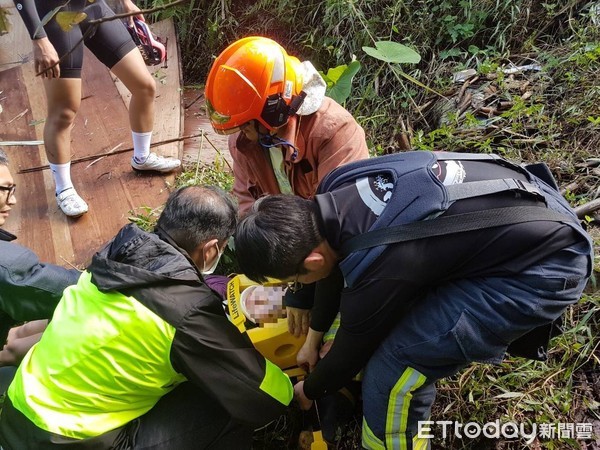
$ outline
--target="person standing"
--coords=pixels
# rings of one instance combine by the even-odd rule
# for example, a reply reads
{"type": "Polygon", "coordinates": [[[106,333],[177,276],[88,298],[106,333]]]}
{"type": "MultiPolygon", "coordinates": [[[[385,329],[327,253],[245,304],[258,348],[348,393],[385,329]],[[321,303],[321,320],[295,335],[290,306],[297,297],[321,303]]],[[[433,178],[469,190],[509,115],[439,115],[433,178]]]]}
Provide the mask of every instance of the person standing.
{"type": "MultiPolygon", "coordinates": [[[[326,83],[310,61],[301,62],[273,40],[265,37],[251,36],[236,41],[223,50],[212,65],[206,82],[205,95],[207,114],[216,133],[229,135],[229,150],[233,160],[234,184],[233,191],[238,200],[241,215],[245,214],[256,200],[267,194],[293,194],[307,199],[313,197],[320,182],[329,172],[342,164],[368,158],[369,154],[364,131],[348,111],[331,98],[325,96],[326,83]]],[[[308,332],[309,310],[312,305],[314,293],[310,288],[294,293],[286,292],[286,305],[290,331],[295,337],[308,332]]]]}
{"type": "MultiPolygon", "coordinates": [[[[155,81],[147,69],[142,56],[121,20],[102,21],[95,29],[90,29],[89,21],[115,15],[104,0],[73,0],[66,2],[59,0],[13,0],[32,39],[35,70],[42,77],[47,99],[47,117],[44,129],[44,146],[55,183],[56,201],[63,213],[70,217],[78,217],[88,211],[88,205],[79,195],[71,180],[71,130],[81,102],[82,87],[81,74],[84,53],[81,38],[86,35],[84,42],[96,57],[118,77],[132,94],[129,109],[129,117],[134,150],[130,165],[136,170],[170,172],[180,167],[181,163],[178,159],[169,159],[150,152],[151,135],[154,124],[154,100],[156,89],[155,81]],[[70,30],[65,31],[57,20],[57,16],[64,13],[81,13],[85,15],[83,21],[72,25],[70,30]]],[[[124,12],[140,11],[131,0],[119,0],[124,12]]],[[[137,18],[143,21],[143,16],[138,13],[137,18]]]]}

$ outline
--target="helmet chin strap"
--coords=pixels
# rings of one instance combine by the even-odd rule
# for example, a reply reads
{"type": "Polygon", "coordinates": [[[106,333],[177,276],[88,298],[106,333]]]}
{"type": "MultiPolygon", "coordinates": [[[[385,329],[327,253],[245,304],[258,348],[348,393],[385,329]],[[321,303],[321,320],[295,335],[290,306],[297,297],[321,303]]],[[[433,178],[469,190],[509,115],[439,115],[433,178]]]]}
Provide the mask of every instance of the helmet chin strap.
{"type": "MultiPolygon", "coordinates": [[[[270,132],[265,133],[261,133],[258,121],[255,121],[255,125],[258,136],[258,142],[261,147],[265,149],[269,149],[273,147],[284,146],[290,147],[294,149],[292,160],[296,159],[298,153],[298,149],[295,145],[288,141],[279,137],[275,134],[271,134],[270,132]]],[[[295,114],[302,104],[307,94],[303,90],[298,95],[293,97],[288,107],[288,117],[295,114]]]]}
{"type": "Polygon", "coordinates": [[[258,130],[258,143],[262,148],[267,150],[274,147],[282,146],[286,146],[290,147],[294,150],[291,158],[293,162],[298,156],[298,149],[295,145],[290,142],[275,135],[268,133],[262,133],[258,130]]]}
{"type": "Polygon", "coordinates": [[[259,137],[258,142],[263,148],[268,149],[279,146],[288,146],[292,148],[297,151],[297,148],[290,142],[277,136],[278,135],[273,135],[269,133],[262,133],[258,130],[258,135],[259,137]]]}
{"type": "Polygon", "coordinates": [[[281,93],[273,94],[267,98],[260,116],[263,122],[269,125],[269,127],[276,128],[280,127],[286,124],[290,116],[294,115],[301,106],[307,94],[303,90],[297,95],[292,97],[289,104],[286,103],[281,93]]]}
{"type": "Polygon", "coordinates": [[[298,110],[302,105],[307,95],[306,91],[301,91],[298,95],[293,97],[289,105],[288,115],[291,116],[297,113],[298,110]]]}

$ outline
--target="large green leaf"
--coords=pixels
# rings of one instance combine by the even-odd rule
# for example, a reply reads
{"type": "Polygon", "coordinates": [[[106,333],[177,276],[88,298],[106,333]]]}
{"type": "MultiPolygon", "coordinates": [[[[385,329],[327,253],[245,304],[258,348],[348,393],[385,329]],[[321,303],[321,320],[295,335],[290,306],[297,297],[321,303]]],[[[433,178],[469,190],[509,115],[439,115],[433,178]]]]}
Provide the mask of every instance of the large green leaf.
{"type": "Polygon", "coordinates": [[[329,69],[327,73],[324,77],[328,85],[328,89],[326,95],[342,105],[347,99],[350,96],[353,78],[359,70],[361,66],[359,62],[355,60],[348,65],[343,65],[329,69]]]}
{"type": "Polygon", "coordinates": [[[377,41],[375,44],[376,48],[370,47],[361,47],[368,55],[385,62],[392,63],[406,63],[415,64],[420,62],[421,58],[417,52],[410,48],[402,44],[392,41],[377,41]]]}
{"type": "Polygon", "coordinates": [[[63,4],[58,6],[51,10],[41,19],[41,23],[38,26],[34,32],[35,36],[44,26],[48,24],[53,17],[60,11],[60,9],[69,4],[70,0],[68,0],[63,4]]]}

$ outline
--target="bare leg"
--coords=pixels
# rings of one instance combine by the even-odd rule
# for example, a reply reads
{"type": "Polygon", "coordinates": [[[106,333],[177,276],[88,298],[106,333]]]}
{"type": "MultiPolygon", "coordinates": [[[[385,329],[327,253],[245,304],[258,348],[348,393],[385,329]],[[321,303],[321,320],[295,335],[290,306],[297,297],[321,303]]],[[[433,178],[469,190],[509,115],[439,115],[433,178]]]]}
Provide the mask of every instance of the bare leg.
{"type": "Polygon", "coordinates": [[[135,48],[121,59],[111,70],[124,84],[131,93],[132,96],[129,108],[129,118],[132,131],[137,132],[152,132],[154,123],[154,103],[156,91],[156,87],[155,80],[149,72],[138,49],[135,48]]]}
{"type": "Polygon", "coordinates": [[[122,58],[111,70],[125,85],[132,95],[129,108],[129,117],[134,147],[134,155],[132,159],[132,166],[138,170],[152,170],[162,172],[169,172],[178,168],[181,164],[178,159],[168,159],[150,153],[150,147],[151,135],[154,123],[154,104],[156,92],[155,80],[149,72],[138,49],[135,48],[122,58]]]}
{"type": "Polygon", "coordinates": [[[44,139],[46,155],[50,163],[59,164],[68,163],[71,159],[70,140],[73,123],[81,102],[81,79],[70,78],[66,79],[55,78],[53,79],[45,79],[44,84],[47,100],[48,116],[45,124],[44,133],[44,139]]]}
{"type": "Polygon", "coordinates": [[[56,187],[57,202],[62,211],[68,216],[75,217],[79,216],[88,211],[88,206],[75,190],[71,180],[70,172],[71,150],[70,143],[73,124],[81,103],[81,79],[75,78],[54,78],[44,80],[44,84],[47,100],[48,115],[45,123],[44,134],[45,151],[52,170],[56,187]]]}

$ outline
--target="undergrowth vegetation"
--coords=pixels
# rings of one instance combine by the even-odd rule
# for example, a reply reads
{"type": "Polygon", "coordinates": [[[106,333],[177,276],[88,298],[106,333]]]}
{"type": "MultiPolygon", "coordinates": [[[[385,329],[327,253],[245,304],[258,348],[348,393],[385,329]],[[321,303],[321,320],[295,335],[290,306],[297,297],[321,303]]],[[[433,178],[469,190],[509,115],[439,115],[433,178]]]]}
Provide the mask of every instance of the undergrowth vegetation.
{"type": "MultiPolygon", "coordinates": [[[[310,59],[321,72],[357,60],[361,67],[354,77],[351,94],[344,105],[365,129],[373,155],[415,149],[498,153],[523,162],[544,161],[549,165],[564,194],[575,208],[595,200],[600,194],[600,106],[600,5],[597,1],[469,0],[379,0],[320,0],[190,1],[187,5],[162,13],[175,18],[179,36],[185,82],[201,85],[215,56],[235,39],[250,35],[263,35],[274,38],[301,60],[310,59]],[[362,49],[379,41],[395,41],[414,49],[421,57],[419,64],[405,65],[386,62],[370,56],[362,49]]],[[[598,449],[596,437],[577,439],[577,434],[558,430],[559,424],[595,424],[596,433],[600,432],[600,296],[592,282],[580,303],[569,310],[565,320],[564,333],[555,339],[548,362],[535,362],[509,357],[500,367],[473,365],[452,378],[441,382],[431,420],[485,423],[493,421],[523,423],[528,427],[550,423],[554,428],[553,436],[540,437],[528,444],[522,439],[461,439],[454,435],[435,437],[433,449],[598,449]]],[[[254,448],[286,448],[297,444],[297,432],[303,427],[297,411],[257,434],[254,448]]],[[[230,168],[220,159],[209,168],[196,161],[178,180],[178,184],[207,183],[231,189],[230,168]]],[[[335,448],[346,449],[360,448],[360,411],[335,448]]],[[[592,211],[585,218],[596,241],[600,241],[596,226],[597,218],[592,211]]],[[[230,264],[236,263],[231,248],[230,264]]],[[[153,0],[154,6],[168,1],[153,0]]]]}

